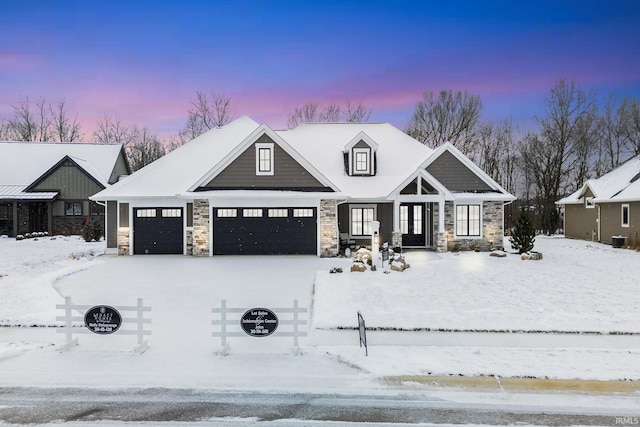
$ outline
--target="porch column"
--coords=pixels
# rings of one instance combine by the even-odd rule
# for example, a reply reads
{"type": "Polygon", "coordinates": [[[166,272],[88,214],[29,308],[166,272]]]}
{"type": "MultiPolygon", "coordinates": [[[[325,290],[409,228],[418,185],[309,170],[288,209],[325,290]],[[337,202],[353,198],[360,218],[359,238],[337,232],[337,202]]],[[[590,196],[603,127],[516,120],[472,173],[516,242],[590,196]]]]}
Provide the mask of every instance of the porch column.
{"type": "Polygon", "coordinates": [[[445,202],[443,197],[438,202],[438,229],[436,235],[436,252],[446,252],[447,250],[446,234],[445,227],[445,202]]]}
{"type": "Polygon", "coordinates": [[[18,216],[18,202],[17,200],[13,202],[12,211],[13,209],[13,218],[12,216],[13,222],[12,226],[13,228],[13,237],[17,236],[18,234],[18,225],[19,221],[18,216]]]}
{"type": "Polygon", "coordinates": [[[399,211],[400,203],[398,200],[394,200],[393,207],[394,212],[393,213],[393,232],[399,232],[400,230],[400,218],[399,211]]]}
{"type": "Polygon", "coordinates": [[[48,201],[47,204],[47,230],[50,235],[53,235],[53,201],[48,201]]]}

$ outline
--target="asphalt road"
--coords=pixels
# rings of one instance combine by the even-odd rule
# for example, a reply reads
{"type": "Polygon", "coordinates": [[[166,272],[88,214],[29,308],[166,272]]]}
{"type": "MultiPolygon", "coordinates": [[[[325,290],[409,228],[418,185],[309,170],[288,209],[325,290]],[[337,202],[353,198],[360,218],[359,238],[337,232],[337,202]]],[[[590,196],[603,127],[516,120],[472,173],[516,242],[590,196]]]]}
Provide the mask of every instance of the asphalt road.
{"type": "MultiPolygon", "coordinates": [[[[230,392],[178,389],[80,389],[0,388],[0,423],[15,424],[88,425],[96,421],[120,423],[129,422],[150,425],[156,423],[184,424],[209,424],[254,425],[264,422],[270,425],[285,424],[314,425],[327,422],[400,424],[405,423],[512,425],[519,424],[557,426],[582,425],[620,425],[620,417],[632,417],[640,414],[616,413],[591,407],[564,409],[557,406],[504,403],[461,403],[424,393],[415,393],[387,395],[353,395],[244,392],[230,392]]],[[[530,397],[534,403],[537,395],[531,393],[530,397]]]]}

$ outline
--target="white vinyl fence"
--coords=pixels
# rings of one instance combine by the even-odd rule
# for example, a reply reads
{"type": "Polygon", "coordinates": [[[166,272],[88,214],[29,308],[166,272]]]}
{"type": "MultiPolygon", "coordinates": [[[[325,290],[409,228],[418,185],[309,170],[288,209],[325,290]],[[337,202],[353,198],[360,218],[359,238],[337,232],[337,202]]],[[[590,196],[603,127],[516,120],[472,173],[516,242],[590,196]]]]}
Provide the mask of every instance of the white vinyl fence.
{"type": "MultiPolygon", "coordinates": [[[[122,323],[120,328],[114,333],[120,335],[137,335],[137,345],[133,350],[139,354],[143,353],[148,347],[148,343],[144,340],[144,336],[151,335],[151,331],[145,329],[145,325],[151,323],[151,319],[144,317],[144,312],[150,312],[152,307],[144,306],[142,298],[137,298],[137,306],[121,306],[117,307],[117,312],[129,313],[133,313],[135,317],[127,317],[123,314],[121,319],[122,323]]],[[[78,345],[78,338],[73,338],[73,335],[82,334],[91,334],[95,332],[84,326],[74,326],[73,322],[81,322],[84,324],[85,319],[84,314],[80,315],[74,315],[73,311],[83,313],[95,306],[89,305],[72,304],[71,297],[65,297],[65,303],[56,305],[57,309],[64,310],[64,316],[56,316],[56,320],[65,322],[65,325],[57,329],[56,333],[64,333],[66,336],[65,344],[61,349],[65,351],[77,345],[78,345]]]]}

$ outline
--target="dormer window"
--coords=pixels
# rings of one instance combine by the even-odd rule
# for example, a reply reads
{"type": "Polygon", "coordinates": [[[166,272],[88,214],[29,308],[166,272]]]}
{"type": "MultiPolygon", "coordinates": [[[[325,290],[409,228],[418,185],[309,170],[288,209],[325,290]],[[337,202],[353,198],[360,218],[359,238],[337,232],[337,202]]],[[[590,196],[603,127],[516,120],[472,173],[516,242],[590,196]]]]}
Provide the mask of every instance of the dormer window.
{"type": "Polygon", "coordinates": [[[256,151],[256,175],[274,175],[274,143],[255,143],[256,151]]]}
{"type": "Polygon", "coordinates": [[[354,166],[354,174],[370,174],[371,169],[370,154],[370,148],[353,148],[354,166]]]}
{"type": "Polygon", "coordinates": [[[343,151],[344,155],[345,169],[345,174],[352,176],[370,176],[376,174],[376,152],[378,148],[378,144],[364,132],[360,132],[348,143],[345,146],[343,151]]]}

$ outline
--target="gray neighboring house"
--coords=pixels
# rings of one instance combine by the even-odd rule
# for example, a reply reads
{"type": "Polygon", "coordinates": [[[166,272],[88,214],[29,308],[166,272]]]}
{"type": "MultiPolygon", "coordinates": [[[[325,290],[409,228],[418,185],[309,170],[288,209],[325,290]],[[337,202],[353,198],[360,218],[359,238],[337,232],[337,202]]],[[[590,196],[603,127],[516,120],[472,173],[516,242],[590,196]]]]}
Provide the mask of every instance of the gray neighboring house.
{"type": "Polygon", "coordinates": [[[108,187],[121,177],[131,173],[122,146],[117,145],[78,143],[4,142],[0,142],[0,158],[2,162],[0,169],[0,235],[14,236],[34,232],[47,232],[51,234],[80,234],[83,220],[97,218],[104,221],[104,207],[97,203],[89,200],[90,196],[108,187]]]}
{"type": "Polygon", "coordinates": [[[584,183],[581,188],[572,194],[555,203],[564,207],[564,232],[566,237],[594,241],[611,244],[613,236],[621,236],[631,240],[638,241],[640,228],[640,155],[634,157],[608,173],[596,179],[591,179],[584,183]]]}
{"type": "Polygon", "coordinates": [[[276,131],[247,117],[241,117],[223,127],[211,130],[90,198],[107,205],[107,251],[121,254],[181,254],[199,256],[235,254],[308,254],[333,257],[341,250],[371,243],[372,221],[380,221],[380,241],[395,247],[429,249],[438,251],[473,249],[489,250],[503,245],[503,206],[516,199],[450,143],[432,150],[388,123],[310,123],[285,131],[276,131]]]}

